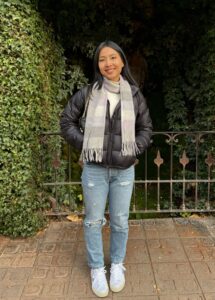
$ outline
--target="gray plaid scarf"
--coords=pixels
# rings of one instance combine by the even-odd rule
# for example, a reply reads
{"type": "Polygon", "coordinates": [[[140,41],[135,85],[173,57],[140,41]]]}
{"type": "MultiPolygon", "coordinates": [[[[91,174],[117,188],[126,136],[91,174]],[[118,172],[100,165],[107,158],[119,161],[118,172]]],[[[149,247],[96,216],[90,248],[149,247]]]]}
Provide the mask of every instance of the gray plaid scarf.
{"type": "Polygon", "coordinates": [[[103,84],[101,89],[96,89],[96,83],[93,87],[89,102],[86,120],[83,145],[81,156],[81,160],[85,162],[92,161],[101,162],[103,155],[103,145],[104,139],[105,123],[107,104],[107,90],[112,93],[120,93],[121,109],[121,127],[122,143],[121,152],[122,156],[134,156],[138,153],[138,149],[135,140],[135,117],[133,101],[130,84],[120,76],[119,84],[115,83],[104,78],[103,84]]]}

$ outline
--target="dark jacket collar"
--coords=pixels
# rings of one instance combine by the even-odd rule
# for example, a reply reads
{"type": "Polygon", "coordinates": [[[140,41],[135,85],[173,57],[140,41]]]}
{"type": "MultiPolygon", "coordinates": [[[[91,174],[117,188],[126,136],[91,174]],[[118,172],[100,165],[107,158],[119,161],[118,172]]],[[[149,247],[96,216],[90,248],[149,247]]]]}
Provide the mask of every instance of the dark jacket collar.
{"type": "Polygon", "coordinates": [[[139,90],[139,88],[137,86],[133,85],[131,85],[132,96],[135,96],[136,94],[139,90]]]}

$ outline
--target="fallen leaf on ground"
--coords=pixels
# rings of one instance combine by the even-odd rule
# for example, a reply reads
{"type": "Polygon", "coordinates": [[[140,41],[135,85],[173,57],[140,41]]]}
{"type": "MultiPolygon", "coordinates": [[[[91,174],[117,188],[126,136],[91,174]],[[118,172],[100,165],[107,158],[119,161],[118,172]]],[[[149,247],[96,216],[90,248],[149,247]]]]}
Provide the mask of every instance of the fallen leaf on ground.
{"type": "Polygon", "coordinates": [[[74,222],[79,222],[83,219],[76,214],[72,214],[70,215],[69,215],[66,217],[69,221],[74,222]]]}

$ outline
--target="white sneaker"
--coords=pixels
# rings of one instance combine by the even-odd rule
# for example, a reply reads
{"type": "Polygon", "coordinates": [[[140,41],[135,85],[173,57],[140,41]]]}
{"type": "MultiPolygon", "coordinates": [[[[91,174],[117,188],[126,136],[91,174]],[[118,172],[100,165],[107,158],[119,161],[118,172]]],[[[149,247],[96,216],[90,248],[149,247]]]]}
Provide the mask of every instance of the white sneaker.
{"type": "Polygon", "coordinates": [[[112,263],[111,265],[110,276],[110,287],[113,292],[119,292],[124,288],[125,284],[125,278],[124,273],[126,270],[122,263],[116,264],[112,263]]]}
{"type": "Polygon", "coordinates": [[[109,291],[109,289],[106,277],[106,272],[105,267],[101,267],[103,268],[93,269],[91,269],[91,275],[92,289],[96,296],[101,297],[105,297],[108,295],[109,291]]]}

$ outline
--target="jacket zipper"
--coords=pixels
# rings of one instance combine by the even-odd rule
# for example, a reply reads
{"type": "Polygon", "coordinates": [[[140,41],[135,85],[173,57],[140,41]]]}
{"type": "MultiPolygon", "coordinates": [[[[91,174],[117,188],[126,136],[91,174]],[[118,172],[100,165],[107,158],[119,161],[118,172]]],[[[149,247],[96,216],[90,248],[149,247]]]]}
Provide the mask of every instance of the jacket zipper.
{"type": "Polygon", "coordinates": [[[113,126],[113,115],[111,119],[110,117],[110,105],[108,101],[108,111],[109,127],[109,137],[108,141],[107,154],[107,165],[111,165],[112,161],[112,140],[113,136],[112,132],[113,126]]]}

